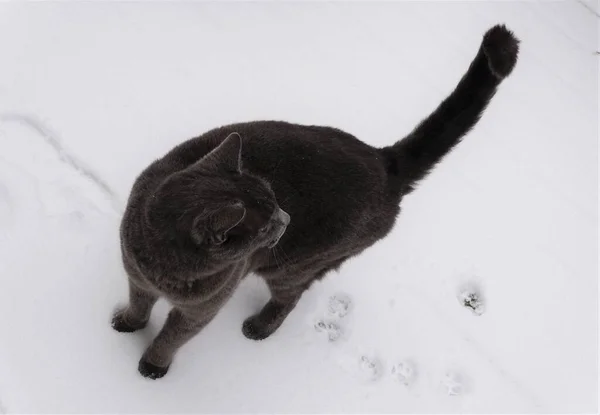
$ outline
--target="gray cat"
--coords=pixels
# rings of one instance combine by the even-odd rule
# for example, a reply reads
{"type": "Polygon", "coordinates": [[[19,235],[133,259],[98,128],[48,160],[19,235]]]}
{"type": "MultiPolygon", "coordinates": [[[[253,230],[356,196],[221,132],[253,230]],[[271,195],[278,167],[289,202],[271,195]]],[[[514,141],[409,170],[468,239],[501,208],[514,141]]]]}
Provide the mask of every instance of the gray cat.
{"type": "Polygon", "coordinates": [[[215,129],[181,144],[145,169],[135,181],[121,225],[121,244],[123,261],[129,282],[129,305],[114,315],[111,326],[117,331],[130,333],[147,325],[153,305],[161,295],[173,305],[163,328],[140,359],[139,370],[143,376],[155,379],[165,375],[177,350],[212,320],[245,276],[254,273],[264,278],[270,290],[271,299],[262,309],[243,323],[242,330],[246,338],[264,340],[279,327],[311,283],[340,266],[346,259],[360,253],[390,232],[400,211],[399,203],[461,139],[477,122],[503,79],[510,74],[517,60],[519,42],[505,26],[495,26],[486,33],[478,53],[456,88],[437,109],[401,141],[384,148],[371,147],[349,134],[334,128],[265,121],[236,124],[215,129]]]}

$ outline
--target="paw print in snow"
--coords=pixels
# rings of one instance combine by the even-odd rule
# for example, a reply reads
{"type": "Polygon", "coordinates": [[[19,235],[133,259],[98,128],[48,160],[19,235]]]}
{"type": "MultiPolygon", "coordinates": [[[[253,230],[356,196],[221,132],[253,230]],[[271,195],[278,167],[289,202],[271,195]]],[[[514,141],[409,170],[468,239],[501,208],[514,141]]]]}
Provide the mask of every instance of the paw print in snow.
{"type": "Polygon", "coordinates": [[[402,361],[393,366],[391,370],[392,375],[400,382],[406,386],[410,386],[414,382],[416,375],[416,371],[415,366],[412,362],[408,361],[402,361]]]}
{"type": "Polygon", "coordinates": [[[462,376],[457,373],[451,372],[447,372],[443,379],[442,383],[446,390],[446,393],[450,396],[458,396],[464,393],[464,385],[463,381],[462,376]]]}
{"type": "Polygon", "coordinates": [[[381,375],[381,365],[380,361],[376,358],[370,357],[363,354],[360,358],[359,366],[360,364],[361,373],[365,380],[369,380],[373,381],[378,379],[381,375]]]}
{"type": "Polygon", "coordinates": [[[474,285],[467,285],[462,288],[459,293],[457,297],[461,305],[470,310],[474,315],[481,316],[485,311],[485,306],[482,294],[480,289],[474,285]]]}
{"type": "Polygon", "coordinates": [[[342,329],[334,322],[322,320],[319,320],[315,323],[314,328],[318,332],[326,333],[328,337],[329,341],[333,342],[339,339],[342,335],[342,329]]]}
{"type": "Polygon", "coordinates": [[[342,318],[348,314],[351,308],[352,302],[348,296],[344,294],[339,293],[334,295],[329,298],[328,309],[328,313],[333,317],[342,318]]]}

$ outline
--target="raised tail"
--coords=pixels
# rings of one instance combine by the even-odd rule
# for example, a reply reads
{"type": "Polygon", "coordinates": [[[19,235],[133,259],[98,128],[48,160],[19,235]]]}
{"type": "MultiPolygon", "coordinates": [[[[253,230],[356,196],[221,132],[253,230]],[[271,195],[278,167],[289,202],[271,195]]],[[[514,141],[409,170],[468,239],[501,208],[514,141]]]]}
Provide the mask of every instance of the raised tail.
{"type": "Polygon", "coordinates": [[[386,161],[390,184],[395,191],[406,194],[412,191],[419,180],[423,179],[444,156],[453,149],[478,121],[503,79],[509,75],[516,64],[519,48],[519,40],[503,25],[497,25],[486,32],[479,50],[468,70],[452,93],[440,104],[438,108],[417,126],[408,136],[391,146],[381,149],[386,161]]]}

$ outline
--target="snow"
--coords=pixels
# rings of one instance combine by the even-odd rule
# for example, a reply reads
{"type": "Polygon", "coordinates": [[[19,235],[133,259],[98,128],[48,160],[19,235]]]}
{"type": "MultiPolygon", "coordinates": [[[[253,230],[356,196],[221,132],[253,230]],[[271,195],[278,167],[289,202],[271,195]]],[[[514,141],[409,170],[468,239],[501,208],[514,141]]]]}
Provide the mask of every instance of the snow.
{"type": "Polygon", "coordinates": [[[598,8],[594,1],[568,2],[229,3],[53,2],[0,4],[0,328],[0,413],[251,412],[269,413],[394,412],[597,412],[598,181],[598,8]],[[154,382],[137,374],[137,360],[164,320],[169,306],[161,301],[154,311],[148,328],[136,334],[120,334],[109,328],[112,311],[126,300],[126,279],[119,259],[118,222],[133,180],[146,165],[178,143],[218,125],[244,120],[275,119],[339,127],[374,145],[387,145],[405,134],[446,96],[466,70],[487,27],[504,21],[522,41],[520,60],[474,131],[403,204],[403,210],[393,234],[310,289],[277,333],[263,342],[251,342],[241,335],[241,322],[265,303],[268,294],[261,280],[249,277],[214,321],[179,352],[167,376],[154,382]],[[463,287],[476,287],[486,311],[477,316],[457,300],[463,287]]]}

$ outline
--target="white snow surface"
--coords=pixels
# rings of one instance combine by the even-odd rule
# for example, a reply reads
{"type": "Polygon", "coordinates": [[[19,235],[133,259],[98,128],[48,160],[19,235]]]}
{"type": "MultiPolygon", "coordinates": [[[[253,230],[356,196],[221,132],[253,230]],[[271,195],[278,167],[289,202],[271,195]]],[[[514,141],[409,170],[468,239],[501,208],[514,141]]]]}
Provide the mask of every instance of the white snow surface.
{"type": "Polygon", "coordinates": [[[598,19],[595,1],[571,2],[228,3],[91,3],[87,2],[1,3],[0,13],[0,413],[160,413],[521,412],[597,412],[598,242],[598,19]],[[165,378],[151,382],[137,374],[138,359],[165,319],[169,304],[162,302],[155,308],[148,328],[135,334],[113,332],[109,323],[114,308],[127,300],[126,278],[120,262],[118,225],[130,187],[142,168],[180,142],[225,123],[265,119],[336,126],[377,147],[395,142],[429,114],[454,87],[473,59],[485,30],[502,21],[522,40],[519,62],[476,127],[403,204],[403,211],[392,234],[309,290],[281,328],[263,343],[245,339],[240,323],[268,300],[266,286],[253,275],[245,280],[213,323],[181,349],[165,378]],[[485,313],[477,315],[456,300],[463,286],[476,286],[485,301],[485,313]],[[321,320],[337,331],[331,335],[315,329],[321,320]],[[331,296],[350,304],[331,306],[331,296]]]}

